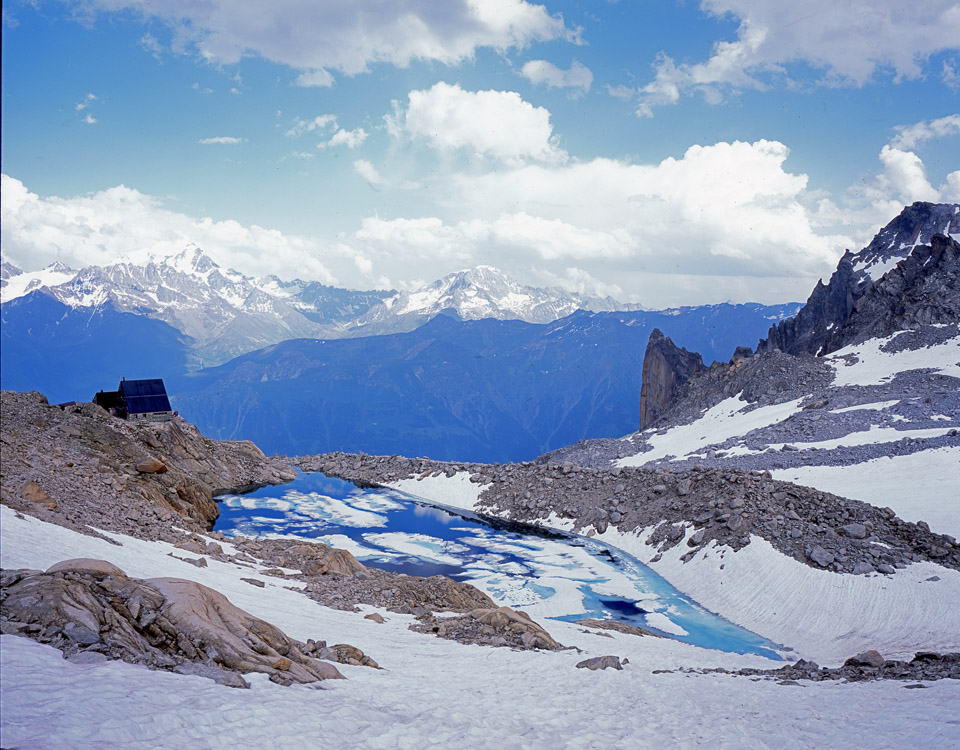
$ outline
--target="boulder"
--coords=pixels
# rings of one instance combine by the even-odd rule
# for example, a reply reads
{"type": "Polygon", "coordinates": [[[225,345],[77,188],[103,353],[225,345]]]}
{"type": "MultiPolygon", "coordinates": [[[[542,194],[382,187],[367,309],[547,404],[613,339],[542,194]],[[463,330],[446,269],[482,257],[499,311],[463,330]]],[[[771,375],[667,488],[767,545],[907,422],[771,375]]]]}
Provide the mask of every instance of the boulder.
{"type": "Polygon", "coordinates": [[[609,655],[590,658],[576,664],[576,668],[581,669],[588,669],[592,671],[603,670],[610,668],[618,670],[622,670],[622,664],[619,656],[609,655]]]}
{"type": "Polygon", "coordinates": [[[844,662],[844,666],[866,666],[879,668],[883,666],[885,661],[882,655],[877,650],[868,650],[848,659],[844,662]]]}
{"type": "Polygon", "coordinates": [[[158,459],[153,457],[147,457],[137,463],[135,467],[137,472],[147,474],[159,474],[166,473],[167,469],[166,465],[158,459]]]}
{"type": "Polygon", "coordinates": [[[808,554],[809,559],[811,560],[821,567],[826,567],[834,561],[834,557],[833,553],[819,546],[814,546],[808,554]]]}
{"type": "Polygon", "coordinates": [[[81,571],[90,573],[96,575],[104,575],[125,576],[125,574],[121,569],[109,562],[102,560],[86,558],[77,558],[63,561],[56,563],[48,568],[46,573],[50,574],[58,572],[69,571],[81,571]]]}
{"type": "Polygon", "coordinates": [[[21,496],[26,502],[53,510],[57,509],[59,503],[55,500],[34,481],[30,481],[25,484],[21,490],[21,496]]]}
{"type": "Polygon", "coordinates": [[[142,580],[130,578],[113,564],[100,560],[78,559],[58,563],[45,572],[25,570],[4,571],[0,605],[8,628],[59,648],[70,659],[90,649],[106,656],[159,669],[206,676],[228,686],[247,687],[241,673],[254,671],[267,673],[273,681],[288,684],[343,677],[336,668],[304,653],[305,645],[293,640],[274,626],[236,607],[224,595],[193,581],[169,578],[142,580]]]}
{"type": "Polygon", "coordinates": [[[858,523],[850,523],[840,527],[839,531],[849,537],[856,539],[863,539],[867,537],[868,533],[865,525],[858,523]]]}

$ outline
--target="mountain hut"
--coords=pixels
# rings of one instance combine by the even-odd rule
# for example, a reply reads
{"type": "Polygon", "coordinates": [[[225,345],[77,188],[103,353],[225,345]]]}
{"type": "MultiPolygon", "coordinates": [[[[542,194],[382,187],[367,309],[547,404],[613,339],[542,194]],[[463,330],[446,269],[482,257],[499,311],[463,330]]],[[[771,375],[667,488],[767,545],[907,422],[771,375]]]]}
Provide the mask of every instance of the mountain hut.
{"type": "Polygon", "coordinates": [[[127,380],[121,379],[118,390],[112,392],[100,391],[94,397],[93,402],[108,410],[111,414],[126,419],[137,421],[170,421],[174,415],[162,379],[127,380]]]}

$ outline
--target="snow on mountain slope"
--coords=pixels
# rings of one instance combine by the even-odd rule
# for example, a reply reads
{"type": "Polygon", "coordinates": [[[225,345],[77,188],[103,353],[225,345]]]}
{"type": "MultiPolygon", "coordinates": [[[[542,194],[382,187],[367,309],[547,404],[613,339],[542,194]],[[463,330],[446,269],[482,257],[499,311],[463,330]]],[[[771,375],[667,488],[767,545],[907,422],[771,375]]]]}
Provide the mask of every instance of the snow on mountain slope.
{"type": "Polygon", "coordinates": [[[0,277],[0,302],[6,302],[26,295],[33,291],[46,287],[52,287],[71,281],[78,273],[59,262],[50,265],[38,271],[26,272],[7,262],[2,263],[2,277],[0,277]]]}
{"type": "Polygon", "coordinates": [[[359,315],[385,295],[375,292],[354,292],[302,281],[284,282],[275,277],[253,278],[219,266],[193,244],[174,254],[164,256],[137,250],[110,266],[93,266],[77,271],[55,266],[32,274],[18,273],[14,267],[4,268],[3,299],[4,303],[38,289],[66,305],[77,308],[100,307],[109,301],[117,311],[137,313],[166,322],[192,339],[197,360],[207,365],[216,364],[245,352],[291,338],[320,336],[328,332],[333,323],[359,315]]]}
{"type": "Polygon", "coordinates": [[[555,288],[544,289],[521,285],[496,268],[482,265],[451,274],[417,290],[397,294],[384,300],[382,304],[375,306],[357,321],[357,331],[365,335],[372,331],[380,333],[407,331],[442,312],[454,310],[464,321],[491,318],[504,320],[515,319],[535,323],[549,323],[579,310],[598,312],[645,309],[641,305],[621,303],[609,297],[603,298],[585,296],[555,288]]]}
{"type": "Polygon", "coordinates": [[[937,374],[960,378],[960,336],[953,336],[940,343],[914,349],[891,346],[896,336],[879,339],[873,339],[861,344],[854,344],[840,350],[824,359],[837,371],[832,384],[837,387],[878,385],[895,378],[902,373],[914,370],[928,369],[937,374]]]}
{"type": "Polygon", "coordinates": [[[849,466],[799,466],[772,471],[775,478],[794,482],[882,507],[889,507],[905,520],[915,522],[924,521],[932,528],[960,539],[960,445],[949,445],[906,455],[880,457],[849,466]]]}

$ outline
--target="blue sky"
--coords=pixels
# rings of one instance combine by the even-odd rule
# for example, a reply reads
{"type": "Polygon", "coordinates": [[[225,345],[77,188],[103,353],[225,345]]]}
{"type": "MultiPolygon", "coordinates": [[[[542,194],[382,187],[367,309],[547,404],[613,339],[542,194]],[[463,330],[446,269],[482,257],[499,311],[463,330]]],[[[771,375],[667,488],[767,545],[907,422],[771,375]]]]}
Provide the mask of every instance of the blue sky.
{"type": "Polygon", "coordinates": [[[479,262],[497,265],[523,281],[661,306],[730,300],[773,302],[805,298],[817,278],[829,274],[845,247],[859,248],[907,202],[960,200],[960,5],[939,0],[788,4],[766,0],[572,2],[359,0],[347,3],[288,0],[263,5],[235,0],[91,0],[75,3],[38,1],[3,4],[2,101],[3,255],[28,270],[59,259],[74,267],[107,263],[131,251],[170,252],[195,241],[222,264],[248,273],[310,278],[353,288],[409,288],[479,262]]]}

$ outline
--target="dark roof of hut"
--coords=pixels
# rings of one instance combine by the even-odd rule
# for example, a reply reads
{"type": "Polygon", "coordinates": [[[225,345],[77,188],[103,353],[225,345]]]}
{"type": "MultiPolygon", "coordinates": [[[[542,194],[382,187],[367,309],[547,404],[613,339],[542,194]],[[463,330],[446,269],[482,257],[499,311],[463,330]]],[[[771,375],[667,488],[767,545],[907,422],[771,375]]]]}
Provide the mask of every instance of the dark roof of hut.
{"type": "Polygon", "coordinates": [[[162,379],[149,379],[145,380],[122,380],[119,387],[127,406],[128,414],[137,414],[172,411],[162,379]]]}

